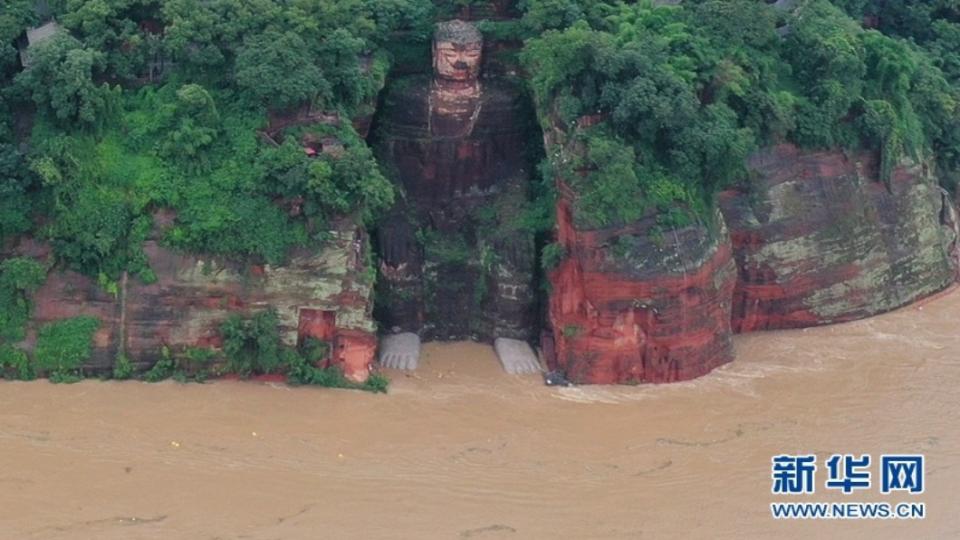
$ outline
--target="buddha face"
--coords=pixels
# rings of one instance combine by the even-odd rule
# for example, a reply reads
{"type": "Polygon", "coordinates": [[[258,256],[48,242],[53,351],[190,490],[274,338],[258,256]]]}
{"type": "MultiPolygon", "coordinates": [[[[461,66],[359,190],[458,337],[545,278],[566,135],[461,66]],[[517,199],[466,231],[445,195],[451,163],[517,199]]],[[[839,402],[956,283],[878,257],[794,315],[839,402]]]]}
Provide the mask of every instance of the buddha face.
{"type": "Polygon", "coordinates": [[[457,43],[449,41],[437,41],[434,45],[433,55],[435,76],[440,80],[460,82],[468,82],[477,80],[479,76],[482,47],[481,42],[467,43],[457,43]]]}

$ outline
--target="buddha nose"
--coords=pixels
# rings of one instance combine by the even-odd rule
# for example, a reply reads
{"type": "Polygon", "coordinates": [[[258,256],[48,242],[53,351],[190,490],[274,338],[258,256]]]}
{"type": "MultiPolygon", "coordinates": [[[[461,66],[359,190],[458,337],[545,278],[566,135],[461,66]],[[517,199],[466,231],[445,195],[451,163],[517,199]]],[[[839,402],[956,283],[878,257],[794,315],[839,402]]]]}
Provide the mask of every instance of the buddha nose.
{"type": "Polygon", "coordinates": [[[454,68],[464,70],[469,68],[469,64],[468,64],[464,61],[461,60],[454,63],[454,68]]]}

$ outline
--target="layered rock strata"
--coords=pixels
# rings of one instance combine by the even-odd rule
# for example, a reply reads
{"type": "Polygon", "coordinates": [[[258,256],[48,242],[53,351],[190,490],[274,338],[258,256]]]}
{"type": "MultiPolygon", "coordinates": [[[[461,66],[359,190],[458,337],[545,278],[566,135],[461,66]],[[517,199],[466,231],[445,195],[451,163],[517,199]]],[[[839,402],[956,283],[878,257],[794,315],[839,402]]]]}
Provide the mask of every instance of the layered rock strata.
{"type": "Polygon", "coordinates": [[[879,180],[875,155],[867,154],[848,155],[838,151],[807,152],[790,145],[783,145],[756,154],[748,161],[754,180],[749,187],[725,192],[718,199],[728,224],[738,268],[738,278],[733,301],[733,329],[742,331],[800,327],[854,320],[894,309],[945,288],[956,280],[956,213],[948,195],[937,184],[929,168],[921,164],[898,166],[887,183],[879,180]]]}
{"type": "MultiPolygon", "coordinates": [[[[46,322],[81,315],[96,316],[102,323],[94,339],[94,354],[85,368],[89,371],[110,370],[118,353],[124,352],[143,370],[160,358],[163,347],[176,351],[189,347],[220,347],[220,324],[232,313],[252,313],[273,307],[278,312],[282,342],[293,347],[309,336],[331,344],[330,364],[340,366],[350,379],[365,380],[377,346],[372,315],[372,275],[367,271],[368,243],[365,231],[346,219],[331,230],[331,240],[315,251],[297,250],[283,266],[243,264],[219,258],[177,253],[149,240],[143,247],[158,281],[148,285],[132,278],[120,282],[116,296],[108,293],[94,280],[74,272],[55,269],[34,296],[35,312],[29,328],[27,346],[31,345],[38,327],[46,322]]],[[[25,239],[16,250],[19,255],[47,258],[48,247],[25,239]]]]}
{"type": "MultiPolygon", "coordinates": [[[[732,359],[730,332],[802,327],[853,320],[898,308],[948,287],[956,281],[958,268],[957,211],[949,195],[938,185],[930,168],[920,163],[897,166],[886,182],[880,180],[876,155],[865,153],[849,155],[839,151],[804,152],[789,144],[761,151],[750,158],[751,185],[719,194],[719,212],[713,225],[654,232],[654,216],[606,229],[590,229],[572,219],[576,194],[558,177],[557,241],[566,254],[550,276],[549,324],[553,337],[545,341],[550,362],[575,383],[669,382],[697,377],[732,359]]],[[[548,152],[577,153],[576,145],[563,146],[564,134],[556,129],[546,139],[548,152]]],[[[580,127],[590,126],[593,118],[584,118],[580,127]]]]}
{"type": "Polygon", "coordinates": [[[552,327],[556,364],[571,382],[600,384],[680,381],[698,377],[733,359],[730,326],[730,303],[736,274],[722,218],[718,214],[712,227],[692,226],[672,231],[661,239],[653,240],[654,216],[624,226],[592,230],[574,227],[569,198],[561,197],[558,206],[558,241],[567,254],[549,276],[552,287],[549,306],[549,321],[552,327]]]}

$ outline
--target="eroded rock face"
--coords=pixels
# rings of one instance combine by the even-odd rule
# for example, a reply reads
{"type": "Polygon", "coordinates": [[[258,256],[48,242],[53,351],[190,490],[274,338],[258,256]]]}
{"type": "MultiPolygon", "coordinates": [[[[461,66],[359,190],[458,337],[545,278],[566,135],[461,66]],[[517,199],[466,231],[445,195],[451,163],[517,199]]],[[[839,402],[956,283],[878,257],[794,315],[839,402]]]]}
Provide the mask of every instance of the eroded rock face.
{"type": "MultiPolygon", "coordinates": [[[[310,336],[332,344],[330,364],[340,365],[349,379],[365,381],[377,348],[372,313],[372,283],[365,265],[368,247],[365,232],[346,220],[332,231],[332,240],[316,253],[302,250],[292,254],[287,265],[277,267],[235,263],[220,259],[176,253],[149,240],[143,247],[159,280],[147,286],[134,278],[121,282],[117,296],[106,293],[94,280],[72,272],[54,271],[34,297],[35,309],[30,335],[44,322],[80,315],[91,315],[101,320],[101,327],[94,339],[95,351],[87,369],[110,369],[120,348],[143,370],[157,361],[164,346],[176,351],[186,347],[220,347],[219,325],[232,313],[252,313],[273,307],[279,315],[282,342],[292,346],[310,336]]],[[[32,242],[22,242],[19,253],[40,258],[46,256],[46,247],[32,242]]]]}
{"type": "Polygon", "coordinates": [[[847,156],[840,152],[805,152],[787,144],[756,154],[748,165],[756,172],[756,182],[748,189],[724,192],[720,197],[720,205],[729,227],[739,274],[733,302],[733,329],[742,332],[767,329],[800,327],[858,319],[897,308],[947,287],[956,280],[956,210],[926,168],[920,165],[898,167],[887,184],[878,180],[875,159],[869,155],[847,156]]]}
{"type": "Polygon", "coordinates": [[[680,381],[697,377],[733,359],[730,325],[730,302],[734,285],[735,271],[722,217],[717,215],[713,230],[697,225],[669,232],[663,239],[652,240],[653,217],[620,227],[597,230],[579,230],[574,227],[569,199],[561,197],[558,206],[558,240],[568,254],[549,275],[551,286],[549,316],[554,335],[557,364],[571,382],[600,384],[680,381]]]}

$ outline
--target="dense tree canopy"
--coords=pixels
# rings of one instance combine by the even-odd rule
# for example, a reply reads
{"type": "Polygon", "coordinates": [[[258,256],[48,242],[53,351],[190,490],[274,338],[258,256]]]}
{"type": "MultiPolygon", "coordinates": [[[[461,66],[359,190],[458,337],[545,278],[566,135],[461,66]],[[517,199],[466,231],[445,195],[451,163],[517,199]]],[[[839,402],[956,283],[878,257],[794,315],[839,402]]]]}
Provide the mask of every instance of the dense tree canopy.
{"type": "Polygon", "coordinates": [[[826,0],[806,0],[787,10],[752,0],[711,0],[670,5],[582,0],[526,0],[526,27],[542,32],[529,39],[523,57],[547,129],[559,127],[584,140],[586,163],[575,155],[557,155],[555,165],[582,172],[565,175],[581,195],[577,216],[587,225],[602,225],[635,217],[651,207],[657,207],[662,220],[673,224],[703,213],[717,189],[745,177],[744,160],[749,152],[764,145],[786,141],[813,148],[841,147],[873,149],[881,153],[884,178],[902,158],[927,159],[934,150],[947,176],[957,168],[958,96],[929,55],[911,43],[868,29],[826,0]],[[604,119],[593,128],[571,129],[587,115],[604,119]],[[616,198],[617,193],[637,193],[636,197],[616,198]],[[624,156],[634,158],[630,174],[624,156]]]}
{"type": "MultiPolygon", "coordinates": [[[[0,15],[0,239],[28,231],[50,241],[62,264],[113,280],[124,270],[152,278],[140,245],[150,235],[179,248],[281,262],[291,247],[321,241],[325,222],[342,213],[373,220],[395,197],[367,146],[348,120],[371,112],[393,57],[428,62],[426,45],[434,19],[474,0],[58,0],[49,2],[51,13],[37,13],[31,0],[7,0],[0,15]],[[54,36],[29,47],[29,66],[22,67],[17,53],[26,29],[52,19],[61,27],[54,36]],[[296,123],[267,135],[268,119],[288,119],[305,110],[326,111],[344,121],[296,123]],[[302,140],[338,139],[340,149],[307,157],[302,140]],[[172,210],[176,218],[160,232],[152,217],[160,210],[172,210]]],[[[936,159],[947,186],[960,168],[960,17],[956,1],[802,0],[787,11],[759,0],[688,0],[676,5],[647,1],[587,0],[518,0],[523,20],[483,23],[487,35],[525,39],[522,67],[546,129],[562,131],[571,151],[554,152],[545,168],[561,173],[579,195],[577,220],[596,226],[631,220],[652,211],[666,227],[704,218],[717,190],[745,178],[744,160],[754,149],[782,141],[809,147],[847,147],[880,152],[885,175],[902,159],[936,159]]]]}
{"type": "Polygon", "coordinates": [[[311,99],[318,94],[330,96],[330,83],[325,80],[318,66],[312,62],[303,52],[307,45],[300,36],[292,32],[283,32],[269,31],[264,33],[247,38],[237,55],[236,68],[237,85],[265,102],[284,107],[292,106],[311,99]]]}
{"type": "Polygon", "coordinates": [[[352,129],[350,117],[369,111],[384,80],[390,57],[382,46],[397,30],[424,39],[435,7],[427,0],[69,0],[49,1],[50,13],[37,13],[31,0],[5,2],[0,23],[0,239],[30,230],[52,243],[57,258],[71,268],[110,280],[126,270],[153,279],[140,244],[155,231],[153,213],[162,209],[174,210],[176,218],[160,239],[174,247],[281,262],[290,247],[322,240],[325,220],[345,213],[369,219],[393,200],[393,192],[363,140],[352,129]],[[342,118],[335,125],[305,125],[264,136],[268,117],[286,118],[309,108],[342,118]],[[24,46],[24,30],[52,19],[59,25],[54,35],[28,47],[29,65],[21,67],[16,48],[24,46]],[[339,140],[343,151],[308,157],[298,141],[312,130],[339,140]]]}
{"type": "Polygon", "coordinates": [[[108,85],[96,83],[95,76],[102,72],[105,66],[103,53],[95,49],[87,48],[78,40],[66,33],[60,32],[30,49],[30,66],[18,76],[17,81],[25,93],[29,93],[37,106],[44,109],[65,125],[83,124],[88,125],[97,124],[107,112],[111,93],[108,85]]]}

